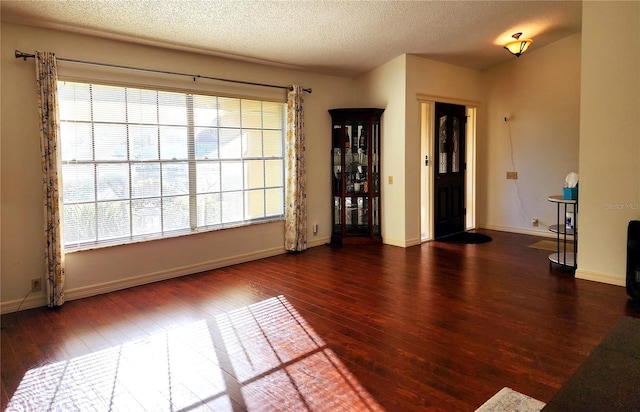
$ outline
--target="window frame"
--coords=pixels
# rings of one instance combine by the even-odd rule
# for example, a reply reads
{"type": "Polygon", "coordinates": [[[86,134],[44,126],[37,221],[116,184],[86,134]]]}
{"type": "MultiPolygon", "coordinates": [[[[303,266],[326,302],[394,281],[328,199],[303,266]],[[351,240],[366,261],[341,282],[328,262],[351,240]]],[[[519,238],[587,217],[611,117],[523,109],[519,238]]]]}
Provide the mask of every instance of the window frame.
{"type": "MultiPolygon", "coordinates": [[[[123,88],[125,95],[128,90],[142,90],[155,93],[156,97],[161,93],[176,93],[185,97],[188,106],[187,139],[187,159],[162,158],[160,128],[172,126],[158,122],[149,125],[158,129],[157,141],[158,157],[148,160],[133,159],[131,155],[131,126],[140,126],[139,123],[127,121],[121,124],[126,128],[126,158],[118,161],[98,160],[95,151],[95,124],[101,124],[93,119],[93,95],[90,100],[92,119],[84,122],[64,120],[58,110],[60,126],[69,122],[89,124],[91,128],[92,160],[78,160],[61,159],[60,177],[63,237],[66,217],[65,212],[67,206],[80,203],[93,205],[95,215],[89,221],[95,226],[93,240],[76,239],[72,242],[65,241],[65,251],[69,252],[169,238],[284,220],[286,177],[286,102],[276,99],[255,98],[218,93],[207,90],[188,90],[165,87],[110,82],[101,80],[74,79],[60,77],[57,84],[70,83],[83,84],[90,88],[94,86],[123,88]],[[194,123],[194,97],[214,98],[217,103],[219,99],[238,100],[240,124],[234,127],[224,127],[218,124],[209,128],[217,130],[218,153],[216,158],[198,158],[196,151],[196,130],[202,127],[194,123]],[[91,202],[66,202],[64,195],[65,182],[63,178],[65,166],[79,164],[92,165],[94,174],[93,187],[95,196],[91,202]],[[233,193],[239,196],[242,209],[240,219],[226,219],[222,218],[216,223],[199,222],[198,201],[200,196],[208,194],[217,195],[219,204],[225,193],[233,193]],[[199,192],[197,186],[197,168],[209,164],[218,164],[218,175],[222,174],[223,164],[239,163],[242,173],[241,188],[232,190],[224,190],[222,177],[217,191],[199,192]],[[120,199],[103,200],[98,197],[99,182],[97,176],[98,166],[108,164],[126,165],[128,180],[128,195],[120,199]],[[100,203],[122,200],[128,212],[128,233],[120,236],[109,238],[100,235],[98,226],[100,225],[99,207],[100,203]],[[133,231],[134,201],[155,198],[161,205],[159,231],[138,234],[133,231]],[[133,196],[132,180],[133,166],[155,163],[160,169],[159,196],[137,197],[133,196]],[[242,102],[259,102],[263,116],[265,103],[278,105],[279,109],[279,128],[265,128],[264,119],[259,127],[243,127],[242,102]],[[178,196],[188,197],[188,227],[173,229],[165,229],[163,201],[178,196]],[[182,163],[188,166],[188,194],[172,195],[163,193],[163,167],[182,163]],[[221,157],[220,152],[220,130],[232,130],[237,132],[241,151],[239,157],[221,157]],[[246,212],[250,194],[263,191],[263,216],[251,218],[246,212]],[[245,144],[248,130],[260,132],[261,156],[247,156],[245,144]],[[251,188],[246,174],[249,162],[262,162],[262,184],[251,188]],[[277,133],[280,151],[279,156],[267,156],[264,151],[265,131],[277,133]],[[279,162],[278,184],[268,185],[267,162],[279,162]],[[269,213],[266,206],[268,190],[278,191],[277,213],[269,213]]],[[[62,148],[64,137],[61,130],[59,140],[62,148]]],[[[154,106],[158,109],[160,103],[157,98],[154,106]]]]}

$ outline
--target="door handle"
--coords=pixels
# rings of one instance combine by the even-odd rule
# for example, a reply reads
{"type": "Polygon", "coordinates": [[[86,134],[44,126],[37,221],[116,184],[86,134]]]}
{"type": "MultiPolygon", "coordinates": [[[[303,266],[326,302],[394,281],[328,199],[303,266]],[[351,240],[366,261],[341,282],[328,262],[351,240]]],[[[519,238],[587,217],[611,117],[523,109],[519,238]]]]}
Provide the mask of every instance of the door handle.
{"type": "Polygon", "coordinates": [[[428,159],[428,155],[425,155],[425,166],[428,166],[429,161],[428,159]]]}

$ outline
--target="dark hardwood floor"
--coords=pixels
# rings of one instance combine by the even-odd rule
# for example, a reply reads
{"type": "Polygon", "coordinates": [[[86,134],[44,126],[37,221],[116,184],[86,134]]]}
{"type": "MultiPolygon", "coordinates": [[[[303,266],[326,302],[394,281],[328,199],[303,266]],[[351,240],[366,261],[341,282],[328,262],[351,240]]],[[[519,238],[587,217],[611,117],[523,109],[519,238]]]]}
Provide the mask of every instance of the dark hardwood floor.
{"type": "Polygon", "coordinates": [[[547,403],[622,316],[640,317],[640,309],[630,304],[624,288],[575,279],[571,273],[547,266],[548,251],[528,248],[538,237],[482,230],[493,237],[492,243],[466,245],[432,242],[405,249],[385,245],[335,248],[321,246],[296,254],[289,254],[66,303],[60,310],[34,309],[2,316],[1,347],[2,408],[8,410],[140,410],[159,411],[182,410],[292,410],[473,411],[505,385],[547,403]]]}

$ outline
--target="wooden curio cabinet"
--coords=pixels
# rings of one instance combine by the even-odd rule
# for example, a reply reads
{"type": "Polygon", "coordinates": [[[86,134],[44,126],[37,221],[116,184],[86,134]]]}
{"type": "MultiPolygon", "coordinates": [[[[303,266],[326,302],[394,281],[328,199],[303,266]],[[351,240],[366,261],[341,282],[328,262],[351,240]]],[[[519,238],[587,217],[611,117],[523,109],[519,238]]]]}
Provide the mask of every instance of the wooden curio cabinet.
{"type": "Polygon", "coordinates": [[[380,120],[384,109],[368,108],[364,109],[329,109],[332,119],[332,174],[331,178],[332,190],[332,245],[378,243],[382,242],[381,232],[380,169],[380,120]]]}

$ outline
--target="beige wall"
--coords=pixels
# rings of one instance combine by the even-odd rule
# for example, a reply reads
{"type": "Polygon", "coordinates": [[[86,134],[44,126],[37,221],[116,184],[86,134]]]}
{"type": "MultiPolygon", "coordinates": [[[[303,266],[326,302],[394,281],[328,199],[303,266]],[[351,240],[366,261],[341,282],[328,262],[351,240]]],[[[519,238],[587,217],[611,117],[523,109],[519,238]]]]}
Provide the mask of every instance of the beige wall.
{"type": "Polygon", "coordinates": [[[640,2],[583,2],[580,138],[580,242],[577,277],[615,284],[624,285],[626,269],[626,234],[628,222],[640,217],[640,2]]]}
{"type": "MultiPolygon", "coordinates": [[[[298,84],[313,88],[313,94],[305,94],[305,113],[308,183],[308,239],[311,246],[323,244],[330,238],[330,158],[330,118],[327,109],[353,105],[353,80],[230,61],[206,56],[3,23],[1,29],[2,38],[1,75],[2,98],[1,105],[1,211],[2,231],[0,239],[1,255],[2,311],[14,310],[29,290],[30,279],[42,276],[44,271],[42,228],[43,224],[39,140],[35,94],[35,72],[33,60],[23,61],[13,57],[14,48],[24,51],[47,50],[63,57],[172,71],[285,85],[298,84]],[[314,223],[319,224],[319,233],[314,236],[311,229],[314,223]]],[[[283,225],[282,221],[195,235],[67,254],[67,297],[75,298],[270,255],[283,253],[283,225]]],[[[61,62],[59,68],[59,76],[133,82],[189,90],[194,88],[193,79],[104,69],[61,62]]],[[[197,87],[222,93],[231,93],[242,96],[286,99],[285,91],[241,86],[198,80],[197,87]]],[[[44,303],[44,294],[38,293],[28,299],[24,308],[44,303]]]]}
{"type": "Polygon", "coordinates": [[[561,194],[566,175],[570,172],[578,172],[580,116],[580,86],[581,34],[576,34],[539,49],[533,47],[520,58],[514,58],[483,72],[481,76],[486,104],[480,109],[480,118],[486,129],[480,135],[478,143],[478,220],[480,227],[517,232],[549,235],[547,228],[557,220],[555,207],[547,199],[549,195],[561,194]],[[506,180],[506,171],[518,171],[518,180],[506,180]],[[532,218],[538,218],[540,223],[537,228],[531,225],[532,218]],[[502,120],[505,116],[509,117],[508,124],[502,120]]]}
{"type": "Polygon", "coordinates": [[[420,244],[421,240],[420,225],[420,168],[422,164],[421,151],[421,119],[419,95],[439,96],[446,100],[480,100],[480,90],[479,75],[477,71],[430,60],[410,55],[402,55],[357,79],[359,100],[357,104],[385,108],[383,123],[383,238],[385,243],[403,247],[420,244]],[[394,183],[388,183],[391,176],[394,183]]]}
{"type": "MultiPolygon", "coordinates": [[[[406,193],[406,219],[407,245],[417,244],[421,243],[421,200],[420,193],[427,186],[427,182],[421,182],[421,168],[425,167],[421,151],[421,110],[419,98],[435,97],[437,101],[464,104],[471,102],[479,103],[482,99],[480,77],[479,71],[460,67],[414,56],[408,56],[407,71],[406,120],[407,124],[405,166],[407,178],[405,187],[406,193]]],[[[434,168],[436,163],[432,161],[429,166],[434,168]]],[[[431,209],[425,212],[431,214],[431,209]]]]}
{"type": "Polygon", "coordinates": [[[554,223],[555,210],[546,197],[560,192],[567,173],[578,170],[580,59],[580,38],[578,34],[484,72],[480,72],[409,55],[397,58],[359,79],[360,96],[369,96],[363,105],[377,105],[386,103],[384,134],[384,206],[385,243],[408,247],[420,243],[420,170],[423,166],[420,147],[420,97],[426,96],[441,101],[478,103],[477,158],[478,184],[477,226],[519,232],[549,234],[545,227],[554,223]],[[505,115],[511,117],[511,135],[514,145],[514,160],[519,173],[519,200],[514,183],[505,179],[506,171],[512,169],[510,152],[508,148],[508,131],[501,119],[505,115]],[[531,227],[531,217],[538,217],[541,223],[538,232],[531,227]],[[388,185],[388,176],[393,176],[394,185],[388,185]]]}
{"type": "Polygon", "coordinates": [[[361,77],[357,79],[356,86],[357,105],[364,107],[375,107],[385,109],[382,119],[381,160],[381,197],[382,201],[381,210],[383,243],[404,247],[406,246],[405,211],[406,204],[405,193],[406,174],[404,165],[406,139],[405,134],[406,123],[405,112],[406,56],[402,55],[390,61],[361,77]],[[393,183],[388,183],[391,176],[393,183]]]}

